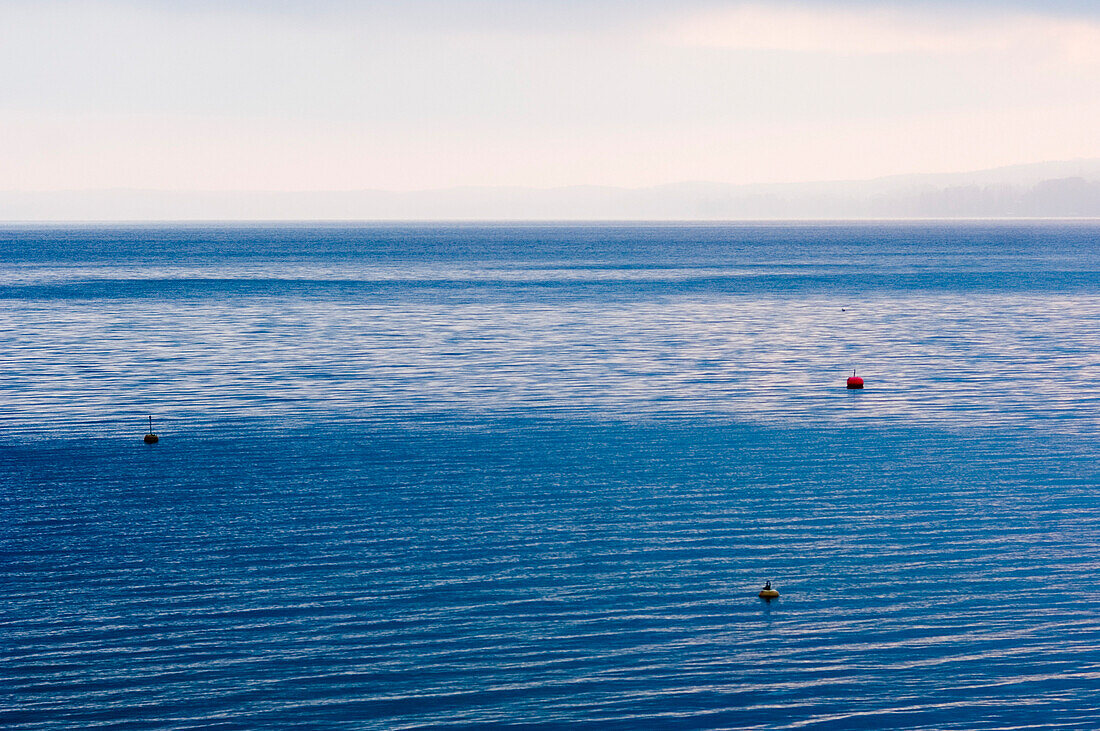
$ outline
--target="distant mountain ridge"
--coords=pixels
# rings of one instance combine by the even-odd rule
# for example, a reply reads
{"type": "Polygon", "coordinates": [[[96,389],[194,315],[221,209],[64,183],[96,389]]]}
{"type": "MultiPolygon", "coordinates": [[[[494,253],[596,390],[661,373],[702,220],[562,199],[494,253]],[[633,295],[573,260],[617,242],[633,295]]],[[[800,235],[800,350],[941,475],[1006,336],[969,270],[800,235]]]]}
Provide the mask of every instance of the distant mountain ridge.
{"type": "Polygon", "coordinates": [[[819,220],[823,219],[1100,217],[1100,158],[1013,166],[965,173],[891,176],[868,180],[737,185],[688,181],[641,188],[574,186],[553,188],[469,187],[407,192],[383,191],[242,192],[118,190],[26,192],[0,192],[0,221],[247,220],[819,220]]]}

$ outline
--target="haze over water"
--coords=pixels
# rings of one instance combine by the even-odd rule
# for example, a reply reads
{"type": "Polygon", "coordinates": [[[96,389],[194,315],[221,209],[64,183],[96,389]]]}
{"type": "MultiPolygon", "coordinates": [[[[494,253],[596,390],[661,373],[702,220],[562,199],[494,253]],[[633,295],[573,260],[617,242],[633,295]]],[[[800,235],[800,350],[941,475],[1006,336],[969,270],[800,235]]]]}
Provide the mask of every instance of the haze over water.
{"type": "Polygon", "coordinates": [[[5,588],[0,599],[0,724],[18,728],[385,728],[502,726],[632,728],[1094,728],[1100,715],[1098,430],[1100,426],[1100,225],[1093,223],[820,225],[509,225],[14,227],[0,232],[0,536],[5,588]],[[755,598],[767,578],[783,593],[771,604],[755,598]],[[868,381],[863,393],[843,388],[853,368],[868,381]],[[150,412],[161,443],[141,444],[150,412]]]}

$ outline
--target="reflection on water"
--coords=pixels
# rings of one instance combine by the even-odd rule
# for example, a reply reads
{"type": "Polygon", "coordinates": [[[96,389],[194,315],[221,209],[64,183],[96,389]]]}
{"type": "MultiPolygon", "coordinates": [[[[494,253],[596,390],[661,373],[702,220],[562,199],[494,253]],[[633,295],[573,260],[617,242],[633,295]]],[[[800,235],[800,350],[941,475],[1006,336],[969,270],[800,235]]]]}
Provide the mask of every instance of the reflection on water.
{"type": "Polygon", "coordinates": [[[150,409],[197,425],[228,416],[393,415],[422,410],[498,411],[504,409],[560,410],[634,415],[705,414],[768,421],[796,418],[825,423],[857,419],[906,419],[938,424],[992,425],[1058,417],[1060,428],[1095,431],[1100,410],[1100,336],[1088,323],[1100,322],[1100,297],[1083,292],[885,292],[803,293],[695,291],[682,294],[650,290],[642,281],[621,280],[608,291],[595,290],[575,272],[552,286],[512,287],[494,279],[498,289],[444,288],[419,280],[407,287],[329,290],[310,281],[278,280],[262,292],[238,291],[224,280],[152,280],[134,297],[104,298],[75,284],[73,296],[8,300],[0,311],[0,329],[7,333],[4,428],[14,431],[61,424],[92,430],[150,409]],[[867,379],[867,390],[857,395],[844,393],[843,379],[854,368],[867,379]]]}

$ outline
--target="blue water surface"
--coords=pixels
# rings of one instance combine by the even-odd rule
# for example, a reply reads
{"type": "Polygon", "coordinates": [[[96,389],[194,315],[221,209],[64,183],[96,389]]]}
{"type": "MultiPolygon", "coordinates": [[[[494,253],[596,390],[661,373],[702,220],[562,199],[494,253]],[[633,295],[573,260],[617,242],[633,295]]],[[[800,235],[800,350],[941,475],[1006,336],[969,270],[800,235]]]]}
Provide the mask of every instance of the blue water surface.
{"type": "Polygon", "coordinates": [[[1100,223],[737,224],[556,224],[23,226],[0,229],[0,725],[16,729],[493,728],[1098,729],[1100,721],[1100,223]],[[772,603],[755,597],[766,578],[782,592],[772,603]],[[853,368],[868,382],[862,393],[843,388],[853,368]],[[150,413],[161,442],[142,444],[150,413]]]}

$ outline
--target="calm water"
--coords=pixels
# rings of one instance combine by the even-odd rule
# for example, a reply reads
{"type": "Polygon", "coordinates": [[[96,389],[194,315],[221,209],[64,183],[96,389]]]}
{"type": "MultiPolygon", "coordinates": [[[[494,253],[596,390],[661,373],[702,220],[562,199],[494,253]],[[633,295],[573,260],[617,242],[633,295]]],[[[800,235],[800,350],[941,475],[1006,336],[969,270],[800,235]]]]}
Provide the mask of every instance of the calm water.
{"type": "Polygon", "coordinates": [[[758,728],[1097,729],[1100,716],[1100,223],[774,226],[370,226],[7,228],[0,238],[0,722],[13,728],[758,728]],[[754,596],[766,578],[783,593],[769,604],[754,596]],[[863,393],[843,388],[853,367],[868,381],[863,393]],[[150,413],[162,442],[141,444],[150,413]]]}

